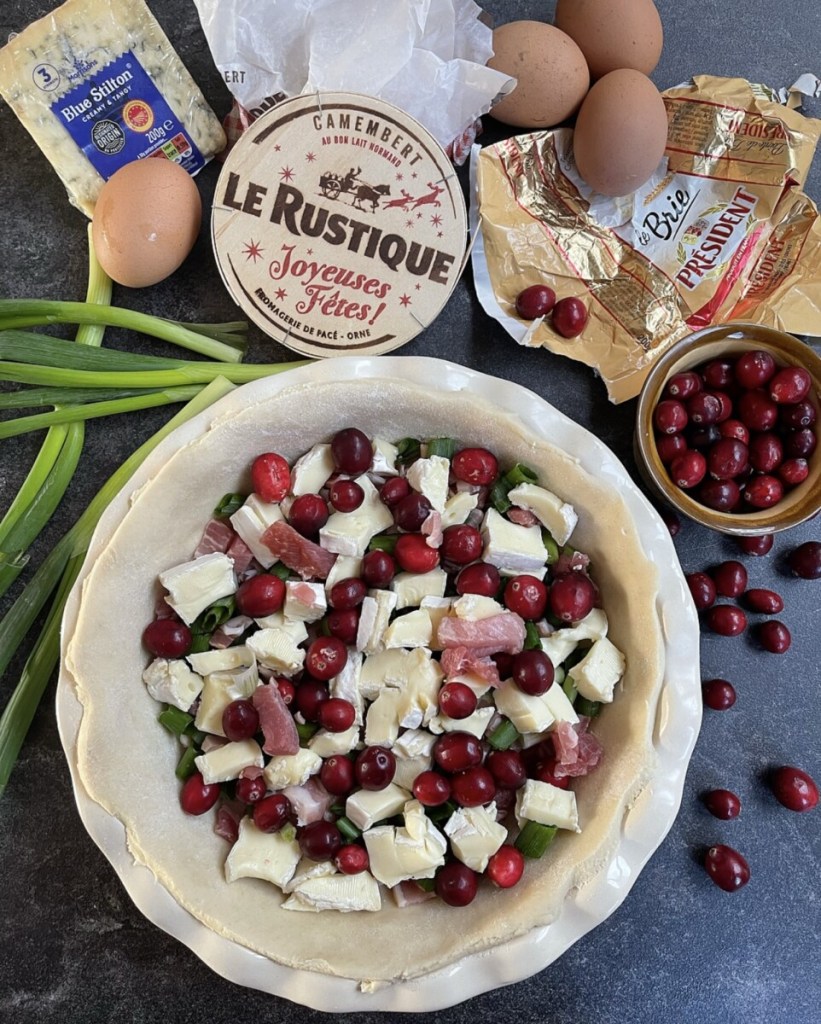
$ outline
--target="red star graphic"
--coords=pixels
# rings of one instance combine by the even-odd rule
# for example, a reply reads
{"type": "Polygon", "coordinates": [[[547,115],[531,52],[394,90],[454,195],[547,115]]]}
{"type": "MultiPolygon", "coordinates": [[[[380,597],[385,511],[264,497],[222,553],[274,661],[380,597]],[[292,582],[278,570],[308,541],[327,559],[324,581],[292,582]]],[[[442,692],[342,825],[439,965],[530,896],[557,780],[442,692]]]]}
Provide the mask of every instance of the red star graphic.
{"type": "Polygon", "coordinates": [[[316,160],[316,155],[312,152],[308,152],[305,158],[308,163],[312,162],[316,160]]]}
{"type": "Polygon", "coordinates": [[[412,219],[409,219],[406,223],[406,227],[409,229],[413,228],[415,223],[412,219]]]}
{"type": "Polygon", "coordinates": [[[401,172],[397,172],[396,176],[396,180],[399,181],[403,180],[403,175],[401,172]]]}
{"type": "Polygon", "coordinates": [[[283,167],[280,172],[281,178],[285,181],[289,181],[293,179],[293,169],[287,167],[283,167]]]}
{"type": "Polygon", "coordinates": [[[417,172],[412,172],[411,177],[414,179],[416,179],[418,175],[417,176],[417,172]]]}
{"type": "Polygon", "coordinates": [[[252,240],[245,243],[245,247],[242,253],[246,256],[246,260],[253,259],[256,264],[257,259],[262,258],[263,250],[258,242],[252,240]]]}
{"type": "Polygon", "coordinates": [[[437,232],[437,237],[441,238],[442,236],[443,238],[443,233],[444,232],[441,231],[437,232]]]}
{"type": "Polygon", "coordinates": [[[431,218],[431,224],[436,227],[441,226],[442,222],[442,216],[439,214],[434,214],[431,218]]]}
{"type": "Polygon", "coordinates": [[[275,293],[276,298],[281,301],[287,297],[287,291],[283,288],[278,288],[275,293]]]}
{"type": "Polygon", "coordinates": [[[421,290],[421,284],[417,282],[415,285],[415,289],[417,290],[421,290]]]}
{"type": "Polygon", "coordinates": [[[407,295],[402,295],[400,298],[400,304],[405,307],[409,306],[411,303],[411,297],[407,295]]]}
{"type": "Polygon", "coordinates": [[[313,250],[310,248],[306,250],[306,254],[309,256],[313,255],[313,250]]]}
{"type": "Polygon", "coordinates": [[[274,149],[275,152],[280,152],[281,148],[282,147],[278,144],[275,144],[274,149]]]}

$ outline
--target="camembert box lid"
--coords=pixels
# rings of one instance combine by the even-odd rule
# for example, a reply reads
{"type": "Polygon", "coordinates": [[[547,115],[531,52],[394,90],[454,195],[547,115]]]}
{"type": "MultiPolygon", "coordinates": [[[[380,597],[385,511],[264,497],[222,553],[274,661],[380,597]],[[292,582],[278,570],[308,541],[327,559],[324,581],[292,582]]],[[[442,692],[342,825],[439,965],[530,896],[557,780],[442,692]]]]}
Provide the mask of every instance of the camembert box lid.
{"type": "Polygon", "coordinates": [[[218,181],[212,215],[212,239],[220,273],[235,301],[260,328],[279,342],[304,355],[316,357],[358,353],[379,354],[398,348],[428,326],[444,306],[461,272],[467,241],[467,222],[463,194],[453,166],[437,141],[414,119],[395,106],[373,98],[350,93],[324,93],[298,96],[280,103],[252,124],[229,154],[218,181]]]}

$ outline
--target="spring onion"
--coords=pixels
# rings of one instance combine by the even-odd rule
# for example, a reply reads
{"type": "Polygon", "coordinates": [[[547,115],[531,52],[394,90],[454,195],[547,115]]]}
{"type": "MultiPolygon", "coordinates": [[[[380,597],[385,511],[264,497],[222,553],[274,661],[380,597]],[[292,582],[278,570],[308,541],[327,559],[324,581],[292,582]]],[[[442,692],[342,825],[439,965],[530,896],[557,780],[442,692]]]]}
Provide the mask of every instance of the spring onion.
{"type": "Polygon", "coordinates": [[[307,744],[307,743],[318,730],[319,726],[313,723],[297,723],[296,726],[299,739],[301,745],[307,744]]]}
{"type": "Polygon", "coordinates": [[[193,744],[185,748],[185,749],[176,767],[175,772],[176,776],[183,782],[187,779],[195,772],[195,759],[199,753],[193,744]]]}
{"type": "Polygon", "coordinates": [[[168,731],[177,736],[182,736],[193,721],[192,716],[176,707],[168,705],[158,716],[158,720],[168,731]]]}
{"type": "Polygon", "coordinates": [[[592,701],[579,695],[574,704],[574,708],[579,715],[592,718],[597,716],[601,710],[601,703],[596,701],[592,701]]]}
{"type": "Polygon", "coordinates": [[[541,637],[535,623],[529,620],[525,625],[526,633],[523,650],[541,649],[541,637]]]}
{"type": "Polygon", "coordinates": [[[506,750],[510,748],[516,740],[520,738],[520,734],[511,721],[507,719],[503,719],[493,730],[488,737],[489,744],[496,750],[506,750]]]}
{"type": "Polygon", "coordinates": [[[361,830],[348,818],[343,815],[336,819],[336,825],[345,840],[352,842],[357,840],[362,834],[361,830]]]}
{"type": "Polygon", "coordinates": [[[446,437],[430,439],[427,444],[427,457],[438,456],[451,460],[456,451],[456,440],[446,437]]]}
{"type": "Polygon", "coordinates": [[[247,496],[237,493],[229,493],[224,495],[213,511],[213,515],[218,518],[227,518],[234,514],[245,502],[247,496]]]}
{"type": "Polygon", "coordinates": [[[556,835],[557,827],[546,825],[533,821],[527,821],[515,841],[516,847],[526,858],[537,859],[542,856],[556,835]]]}

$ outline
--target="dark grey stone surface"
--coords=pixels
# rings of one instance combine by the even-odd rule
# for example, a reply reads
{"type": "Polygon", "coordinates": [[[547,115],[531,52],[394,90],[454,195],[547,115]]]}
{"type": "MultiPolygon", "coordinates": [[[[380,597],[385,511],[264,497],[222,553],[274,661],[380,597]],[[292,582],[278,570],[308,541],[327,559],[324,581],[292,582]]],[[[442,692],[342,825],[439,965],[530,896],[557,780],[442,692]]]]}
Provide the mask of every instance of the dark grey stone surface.
{"type": "MultiPolygon", "coordinates": [[[[542,974],[431,1016],[445,1022],[510,1020],[556,1024],[703,1024],[816,1024],[821,1003],[821,923],[819,814],[793,815],[771,799],[761,777],[772,763],[798,763],[821,780],[821,747],[818,740],[821,584],[798,581],[786,575],[782,555],[794,545],[819,534],[818,520],[779,538],[769,558],[748,560],[752,581],[781,591],[795,642],[784,657],[763,654],[747,639],[703,638],[702,674],[733,679],[740,699],[730,712],[706,713],[677,821],[621,908],[542,974]],[[752,865],[753,881],[740,893],[728,895],[711,885],[697,858],[713,842],[726,842],[744,851],[752,865]],[[744,803],[741,819],[727,823],[711,818],[699,803],[698,793],[716,785],[736,790],[744,803]]],[[[9,1024],[231,1023],[238,1020],[319,1022],[323,1015],[225,981],[139,914],[80,823],[55,722],[52,679],[0,807],[0,1020],[9,1024]]],[[[659,1],[667,42],[654,80],[664,89],[698,73],[741,76],[775,86],[789,85],[802,71],[820,72],[821,20],[817,0],[791,0],[775,5],[759,0],[659,1]]],[[[6,296],[81,298],[85,287],[85,219],[67,203],[61,184],[5,105],[0,108],[2,239],[0,290],[6,296]]],[[[442,356],[529,387],[605,440],[633,471],[631,437],[634,403],[611,407],[600,382],[585,368],[540,351],[522,351],[480,310],[468,271],[437,322],[403,349],[403,354],[442,356]]],[[[89,427],[81,469],[57,515],[31,553],[34,568],[124,457],[168,419],[165,411],[96,422],[89,427]]],[[[203,321],[234,318],[235,309],[219,281],[204,228],[192,257],[173,279],[139,294],[117,290],[115,301],[166,316],[203,321]]],[[[219,114],[228,110],[228,94],[212,65],[192,4],[184,0],[156,0],[152,7],[219,114]]],[[[733,542],[686,523],[675,542],[685,572],[735,556],[733,542]]],[[[0,508],[5,509],[24,477],[41,439],[32,435],[0,444],[0,508]]],[[[498,1],[485,4],[498,21],[551,17],[551,3],[498,1]]],[[[0,38],[47,11],[45,0],[2,4],[0,38]]],[[[263,362],[291,356],[254,330],[250,359],[263,362]]],[[[5,704],[20,674],[27,644],[0,682],[0,701],[5,704]]],[[[160,353],[161,347],[111,331],[110,344],[160,353]]],[[[207,207],[219,169],[213,164],[197,178],[207,207]]],[[[821,199],[821,175],[817,159],[807,191],[821,199]]],[[[815,100],[808,112],[821,115],[821,104],[815,100]]],[[[19,586],[0,604],[3,612],[19,586]]]]}

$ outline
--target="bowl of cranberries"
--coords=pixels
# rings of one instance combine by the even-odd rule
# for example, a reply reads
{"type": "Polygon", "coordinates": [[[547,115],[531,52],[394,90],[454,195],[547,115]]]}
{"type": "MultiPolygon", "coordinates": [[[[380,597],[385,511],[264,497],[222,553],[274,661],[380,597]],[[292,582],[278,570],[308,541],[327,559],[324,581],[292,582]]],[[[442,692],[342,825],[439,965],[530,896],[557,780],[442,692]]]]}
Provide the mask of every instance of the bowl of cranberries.
{"type": "Polygon", "coordinates": [[[751,324],[725,324],[700,331],[675,344],[651,370],[639,399],[634,447],[638,465],[656,496],[694,520],[721,532],[737,535],[759,535],[787,529],[811,518],[821,509],[821,452],[818,445],[821,396],[821,359],[809,345],[786,333],[751,324]]]}

